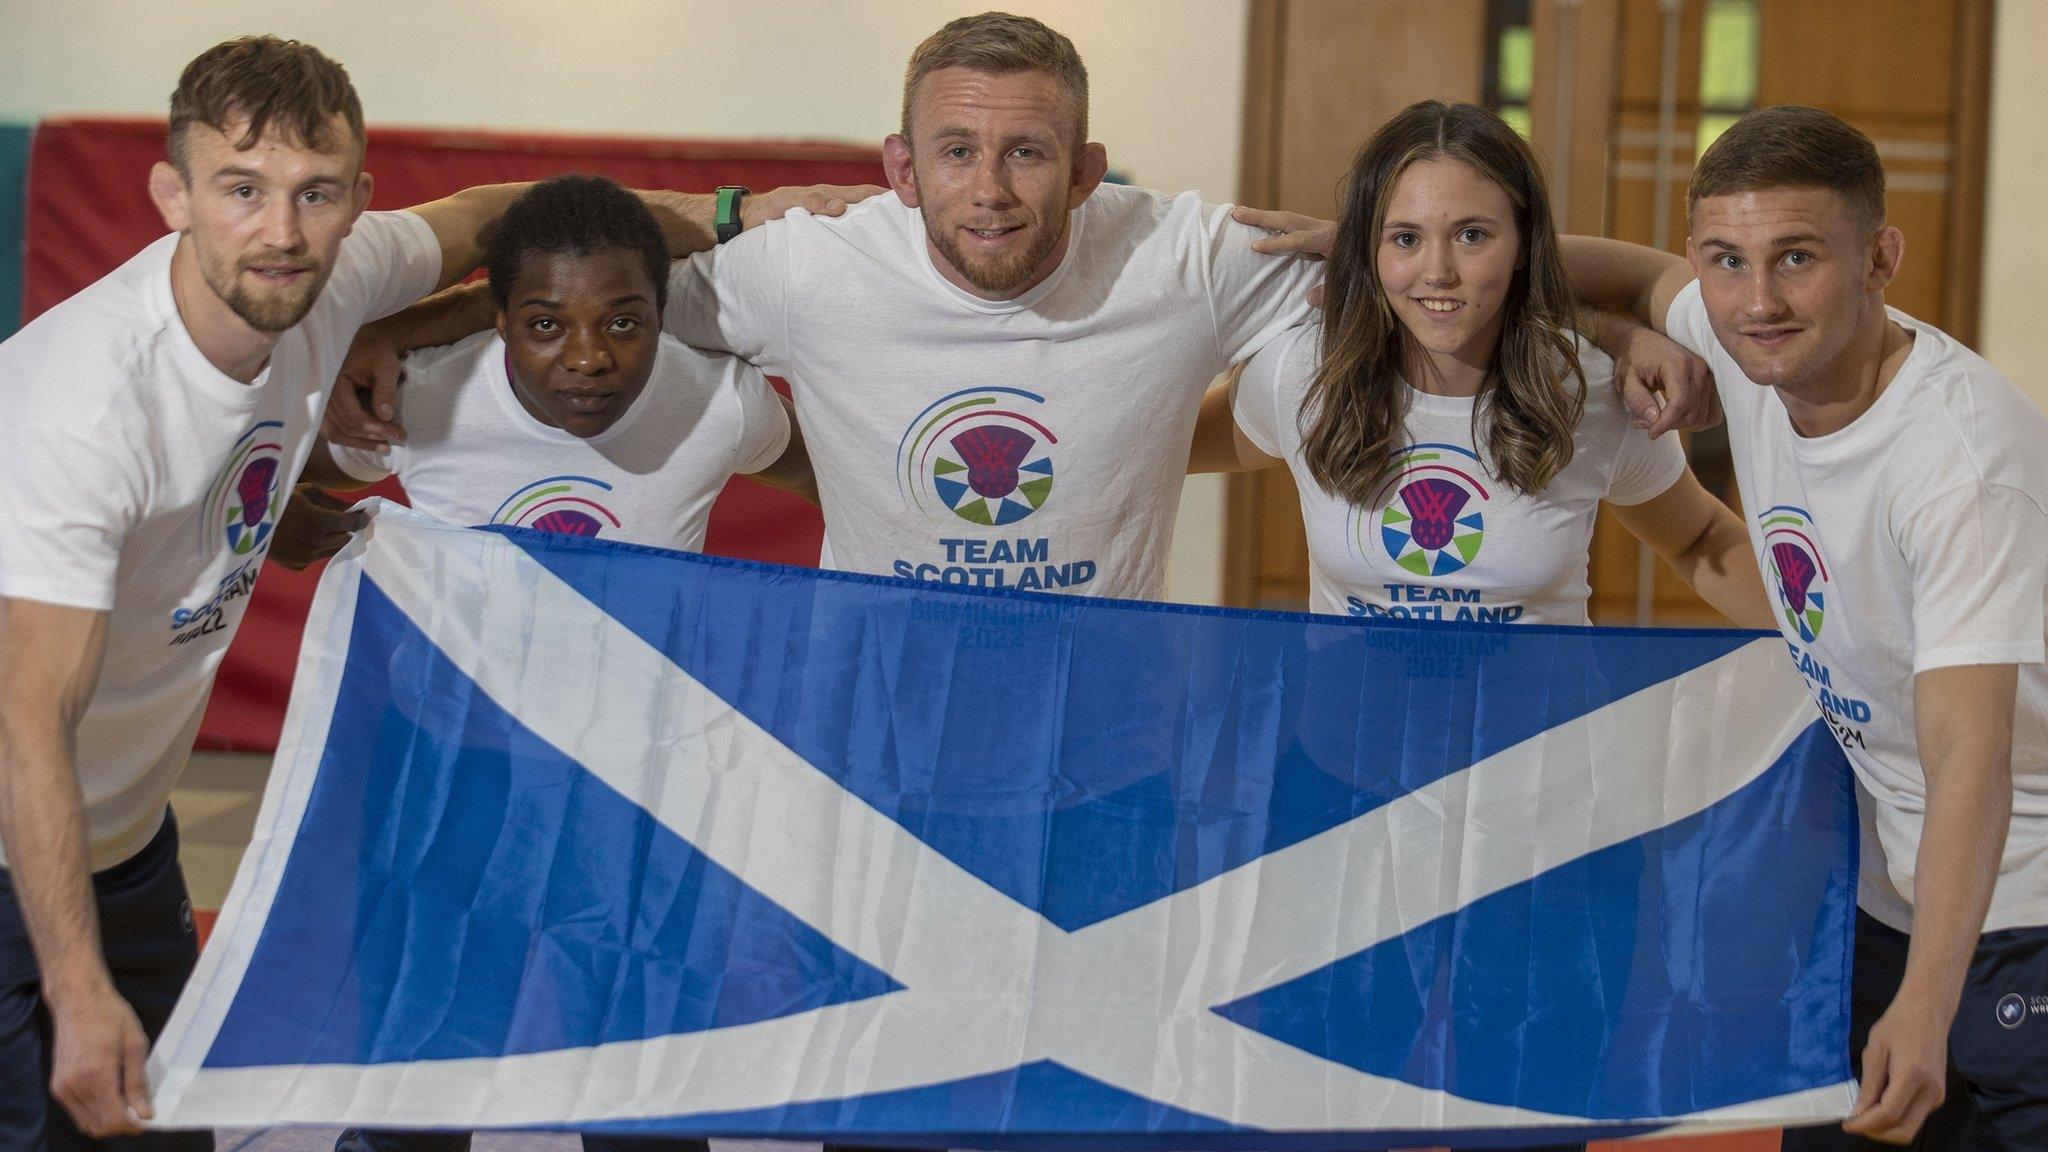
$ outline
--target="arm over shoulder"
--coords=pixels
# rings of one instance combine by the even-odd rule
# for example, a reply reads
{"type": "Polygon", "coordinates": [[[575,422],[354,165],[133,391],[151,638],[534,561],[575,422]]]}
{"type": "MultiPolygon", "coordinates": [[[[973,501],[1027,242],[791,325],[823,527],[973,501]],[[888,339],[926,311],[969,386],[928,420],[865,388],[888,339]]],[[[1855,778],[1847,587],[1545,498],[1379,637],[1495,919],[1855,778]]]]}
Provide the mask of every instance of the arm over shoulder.
{"type": "Polygon", "coordinates": [[[747,230],[729,242],[672,263],[663,325],[668,334],[694,347],[733,353],[770,371],[784,370],[788,357],[786,341],[792,230],[809,222],[800,217],[765,223],[747,230]]]}
{"type": "Polygon", "coordinates": [[[344,242],[333,273],[322,294],[322,303],[334,309],[349,332],[365,323],[396,312],[438,288],[442,270],[442,248],[427,221],[412,211],[363,213],[344,242]]]}
{"type": "Polygon", "coordinates": [[[1252,244],[1266,235],[1262,230],[1234,221],[1228,205],[1200,205],[1199,245],[1221,367],[1231,365],[1252,355],[1280,333],[1306,322],[1313,315],[1307,293],[1323,279],[1323,264],[1307,257],[1266,255],[1253,250],[1252,244]]]}

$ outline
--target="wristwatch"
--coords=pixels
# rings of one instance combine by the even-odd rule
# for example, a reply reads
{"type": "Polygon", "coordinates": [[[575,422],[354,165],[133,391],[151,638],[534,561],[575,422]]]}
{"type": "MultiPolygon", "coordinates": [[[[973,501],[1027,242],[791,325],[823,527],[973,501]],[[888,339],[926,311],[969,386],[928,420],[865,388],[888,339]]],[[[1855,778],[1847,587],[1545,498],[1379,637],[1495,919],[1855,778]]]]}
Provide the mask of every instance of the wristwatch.
{"type": "Polygon", "coordinates": [[[716,204],[714,220],[714,228],[717,243],[722,244],[739,235],[743,228],[740,212],[741,203],[750,190],[743,186],[721,186],[716,189],[716,204]]]}

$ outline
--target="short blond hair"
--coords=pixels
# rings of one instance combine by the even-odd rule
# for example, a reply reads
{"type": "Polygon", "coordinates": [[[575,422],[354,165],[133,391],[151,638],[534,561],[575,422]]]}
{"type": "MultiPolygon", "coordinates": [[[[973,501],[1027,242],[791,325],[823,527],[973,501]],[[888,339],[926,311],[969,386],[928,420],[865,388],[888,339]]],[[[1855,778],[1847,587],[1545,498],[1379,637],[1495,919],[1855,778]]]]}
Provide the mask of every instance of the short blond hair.
{"type": "Polygon", "coordinates": [[[238,151],[254,147],[270,129],[280,132],[283,142],[322,151],[339,142],[330,140],[332,118],[341,117],[359,150],[364,144],[364,118],[361,102],[344,67],[311,45],[265,34],[228,40],[200,54],[186,67],[170,100],[167,141],[168,159],[188,179],[186,132],[197,123],[225,133],[235,118],[246,118],[240,138],[231,142],[238,151]]]}
{"type": "Polygon", "coordinates": [[[919,86],[928,75],[947,68],[960,67],[993,75],[1005,75],[1023,72],[1044,72],[1055,78],[1076,113],[1076,148],[1087,141],[1088,85],[1087,71],[1071,40],[1036,19],[993,11],[952,20],[918,46],[909,60],[903,90],[901,132],[908,139],[912,131],[912,104],[919,86]]]}

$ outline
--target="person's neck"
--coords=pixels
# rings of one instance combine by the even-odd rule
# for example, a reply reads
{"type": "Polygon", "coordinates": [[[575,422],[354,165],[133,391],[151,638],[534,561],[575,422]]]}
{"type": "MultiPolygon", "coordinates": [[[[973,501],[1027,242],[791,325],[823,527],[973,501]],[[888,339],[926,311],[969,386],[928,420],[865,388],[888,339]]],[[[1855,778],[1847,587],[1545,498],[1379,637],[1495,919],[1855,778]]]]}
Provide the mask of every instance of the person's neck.
{"type": "Polygon", "coordinates": [[[1805,438],[1823,437],[1843,430],[1871,409],[1902,368],[1914,340],[1913,334],[1892,321],[1880,301],[1870,310],[1843,354],[1820,375],[1796,385],[1775,386],[1796,433],[1805,438]]]}
{"type": "Polygon", "coordinates": [[[1409,339],[1404,357],[1406,376],[1411,387],[1424,394],[1460,398],[1472,398],[1479,394],[1489,365],[1485,363],[1473,364],[1461,359],[1454,354],[1440,353],[1424,348],[1409,339]]]}
{"type": "Polygon", "coordinates": [[[179,316],[195,346],[219,372],[243,384],[251,383],[263,372],[281,334],[260,332],[239,317],[205,281],[188,239],[181,237],[176,247],[170,271],[173,300],[179,316]]]}

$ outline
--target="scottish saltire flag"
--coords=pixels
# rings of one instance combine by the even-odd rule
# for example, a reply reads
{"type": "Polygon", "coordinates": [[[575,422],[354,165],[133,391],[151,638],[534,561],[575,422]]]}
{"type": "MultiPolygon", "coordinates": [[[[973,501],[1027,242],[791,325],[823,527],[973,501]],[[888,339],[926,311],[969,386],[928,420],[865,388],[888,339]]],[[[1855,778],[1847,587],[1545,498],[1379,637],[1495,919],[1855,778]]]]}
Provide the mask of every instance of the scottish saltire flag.
{"type": "Polygon", "coordinates": [[[163,1126],[289,1124],[609,1129],[973,1148],[1249,1149],[1512,1144],[1659,1130],[1813,1123],[1845,1114],[1855,811],[1851,779],[1774,638],[1756,633],[1418,625],[962,590],[713,559],[531,532],[451,529],[388,506],[324,578],[260,826],[200,970],[151,1061],[163,1126]]]}

